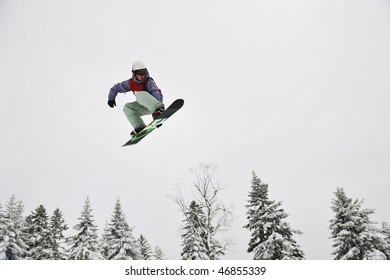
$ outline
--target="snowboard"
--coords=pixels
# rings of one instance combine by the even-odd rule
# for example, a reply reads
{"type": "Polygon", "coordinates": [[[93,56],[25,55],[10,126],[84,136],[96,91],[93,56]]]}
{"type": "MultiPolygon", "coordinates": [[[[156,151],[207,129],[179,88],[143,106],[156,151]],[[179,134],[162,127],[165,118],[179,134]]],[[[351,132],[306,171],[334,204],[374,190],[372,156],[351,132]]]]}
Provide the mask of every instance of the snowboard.
{"type": "Polygon", "coordinates": [[[158,127],[159,127],[169,118],[181,108],[184,104],[184,100],[182,99],[177,99],[168,107],[157,117],[149,124],[142,130],[135,135],[127,142],[123,145],[121,146],[123,147],[136,144],[139,142],[148,135],[154,130],[158,127]]]}

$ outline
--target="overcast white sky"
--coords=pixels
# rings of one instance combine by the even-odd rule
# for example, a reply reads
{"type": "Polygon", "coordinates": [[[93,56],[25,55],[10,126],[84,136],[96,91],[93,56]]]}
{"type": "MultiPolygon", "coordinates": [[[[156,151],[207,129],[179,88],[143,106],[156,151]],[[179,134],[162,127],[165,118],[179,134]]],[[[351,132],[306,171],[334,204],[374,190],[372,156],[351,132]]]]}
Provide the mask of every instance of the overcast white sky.
{"type": "Polygon", "coordinates": [[[0,88],[2,99],[0,103],[0,201],[3,205],[14,192],[25,204],[25,215],[42,203],[50,213],[58,206],[63,212],[67,223],[72,228],[77,221],[86,197],[90,196],[96,222],[101,229],[112,213],[116,199],[120,198],[129,223],[134,229],[134,235],[144,234],[152,245],[161,247],[169,259],[180,259],[180,234],[178,230],[182,218],[177,206],[168,196],[174,194],[176,185],[181,185],[184,193],[190,199],[192,176],[189,170],[201,162],[217,164],[220,182],[228,186],[221,197],[225,204],[234,206],[235,219],[230,234],[237,244],[225,259],[251,259],[246,252],[250,232],[243,228],[252,169],[269,185],[270,198],[282,202],[293,228],[303,231],[304,235],[296,238],[309,259],[332,259],[328,226],[333,214],[330,209],[333,193],[337,187],[343,187],[349,197],[365,199],[364,207],[376,209],[375,222],[390,221],[390,144],[390,2],[385,0],[273,1],[256,0],[226,1],[201,0],[193,1],[98,1],[0,0],[0,88]],[[130,66],[135,59],[145,61],[152,76],[163,91],[167,105],[177,98],[185,99],[184,108],[161,128],[134,147],[120,148],[128,139],[131,128],[122,111],[123,104],[135,100],[132,94],[118,95],[116,109],[107,107],[107,95],[111,86],[130,77],[130,66]]]}

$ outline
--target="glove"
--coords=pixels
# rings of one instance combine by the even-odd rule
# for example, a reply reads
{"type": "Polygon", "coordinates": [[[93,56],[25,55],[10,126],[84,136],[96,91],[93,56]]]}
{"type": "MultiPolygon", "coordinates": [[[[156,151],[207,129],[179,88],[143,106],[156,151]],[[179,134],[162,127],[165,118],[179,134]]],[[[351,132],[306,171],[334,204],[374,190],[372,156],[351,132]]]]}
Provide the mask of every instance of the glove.
{"type": "Polygon", "coordinates": [[[115,105],[116,107],[116,103],[115,100],[108,100],[108,105],[113,108],[115,105]]]}

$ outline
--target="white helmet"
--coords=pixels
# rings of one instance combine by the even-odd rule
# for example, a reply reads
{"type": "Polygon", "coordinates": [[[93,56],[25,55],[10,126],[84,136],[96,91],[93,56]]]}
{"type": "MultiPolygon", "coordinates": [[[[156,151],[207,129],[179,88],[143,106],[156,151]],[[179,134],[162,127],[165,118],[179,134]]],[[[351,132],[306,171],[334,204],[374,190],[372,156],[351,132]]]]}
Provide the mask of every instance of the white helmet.
{"type": "Polygon", "coordinates": [[[147,68],[145,64],[144,63],[140,61],[137,61],[133,63],[132,66],[132,71],[141,70],[141,69],[145,69],[147,68]]]}

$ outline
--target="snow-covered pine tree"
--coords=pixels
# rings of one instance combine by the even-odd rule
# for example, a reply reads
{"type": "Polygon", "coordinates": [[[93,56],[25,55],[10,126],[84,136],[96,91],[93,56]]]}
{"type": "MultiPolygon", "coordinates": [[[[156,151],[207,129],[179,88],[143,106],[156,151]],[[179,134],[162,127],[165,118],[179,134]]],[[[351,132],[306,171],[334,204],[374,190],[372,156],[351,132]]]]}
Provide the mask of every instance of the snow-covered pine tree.
{"type": "Polygon", "coordinates": [[[104,259],[108,259],[109,250],[109,246],[108,241],[110,228],[109,230],[109,227],[107,220],[103,229],[103,233],[99,243],[100,252],[104,259]]]}
{"type": "Polygon", "coordinates": [[[152,256],[152,252],[151,247],[148,241],[145,237],[145,236],[141,234],[138,240],[137,239],[140,253],[140,259],[143,260],[151,260],[152,256]]]}
{"type": "Polygon", "coordinates": [[[6,249],[6,243],[4,239],[5,235],[5,212],[2,207],[2,205],[0,202],[0,260],[5,260],[6,258],[6,253],[5,255],[6,249]]]}
{"type": "Polygon", "coordinates": [[[50,219],[50,222],[49,227],[51,232],[52,240],[52,255],[53,253],[52,259],[59,260],[63,260],[67,259],[66,250],[64,245],[65,243],[64,230],[65,232],[68,228],[63,217],[63,215],[59,208],[56,208],[53,213],[53,214],[50,219]]]}
{"type": "Polygon", "coordinates": [[[22,238],[22,230],[24,222],[23,214],[24,208],[22,201],[17,201],[16,195],[12,195],[10,199],[6,204],[6,208],[2,215],[2,219],[0,222],[0,231],[1,235],[0,240],[0,260],[18,260],[23,259],[26,253],[27,247],[22,238]]]}
{"type": "Polygon", "coordinates": [[[53,258],[52,244],[53,243],[50,230],[48,225],[49,219],[45,208],[43,205],[39,205],[26,219],[26,223],[23,231],[24,237],[25,242],[29,248],[27,252],[27,258],[34,260],[48,260],[53,258]]]}
{"type": "Polygon", "coordinates": [[[334,260],[353,260],[376,259],[386,259],[385,253],[388,246],[384,236],[374,225],[369,216],[374,213],[374,210],[362,208],[363,201],[355,200],[354,201],[346,196],[343,188],[338,188],[335,193],[335,197],[332,201],[332,206],[331,208],[335,214],[334,218],[330,221],[331,239],[333,239],[333,245],[334,251],[331,253],[335,256],[334,260]]]}
{"type": "Polygon", "coordinates": [[[390,226],[387,222],[383,222],[381,231],[385,237],[385,239],[387,243],[387,249],[385,249],[385,252],[384,252],[387,258],[387,260],[390,260],[390,226]]]}
{"type": "Polygon", "coordinates": [[[133,235],[133,228],[130,228],[127,222],[121,206],[120,200],[118,199],[115,205],[112,217],[110,222],[108,226],[105,238],[108,246],[108,259],[113,260],[135,260],[140,258],[140,254],[137,242],[133,235]]]}
{"type": "Polygon", "coordinates": [[[260,179],[255,172],[252,172],[251,190],[249,196],[247,216],[248,222],[244,227],[251,231],[251,237],[247,251],[254,254],[254,260],[297,260],[304,259],[304,254],[297,243],[293,238],[293,234],[300,234],[301,231],[293,230],[285,220],[288,215],[281,207],[281,202],[270,201],[268,197],[268,185],[262,183],[260,179]]]}
{"type": "Polygon", "coordinates": [[[182,250],[181,255],[183,260],[208,260],[210,259],[207,253],[205,234],[207,226],[205,223],[206,219],[201,207],[196,201],[192,201],[189,206],[188,210],[185,214],[186,219],[184,221],[183,231],[182,238],[182,250]]]}
{"type": "Polygon", "coordinates": [[[156,246],[154,250],[154,253],[153,258],[156,260],[165,260],[165,256],[161,248],[157,246],[156,246]]]}
{"type": "Polygon", "coordinates": [[[97,227],[94,223],[92,212],[91,204],[89,198],[87,198],[84,205],[81,215],[78,219],[79,223],[74,226],[74,229],[79,232],[68,239],[69,247],[68,256],[70,260],[98,260],[103,258],[99,251],[98,244],[97,227]]]}

